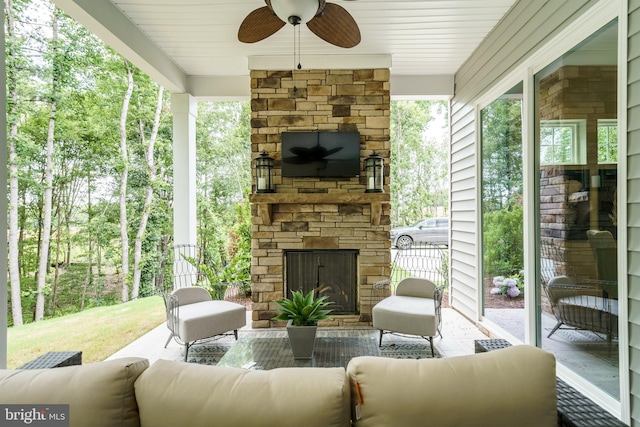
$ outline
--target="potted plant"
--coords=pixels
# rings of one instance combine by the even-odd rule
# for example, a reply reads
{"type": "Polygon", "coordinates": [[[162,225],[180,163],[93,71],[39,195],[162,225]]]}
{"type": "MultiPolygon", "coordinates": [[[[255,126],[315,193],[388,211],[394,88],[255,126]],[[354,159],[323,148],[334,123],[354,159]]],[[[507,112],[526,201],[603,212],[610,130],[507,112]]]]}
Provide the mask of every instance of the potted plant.
{"type": "Polygon", "coordinates": [[[316,298],[313,290],[305,295],[302,291],[292,291],[292,299],[286,298],[279,301],[275,301],[278,305],[279,315],[273,318],[275,320],[287,320],[287,330],[293,353],[295,359],[311,359],[313,355],[318,320],[328,319],[328,314],[333,310],[325,308],[332,303],[325,300],[329,297],[325,296],[316,298]]]}

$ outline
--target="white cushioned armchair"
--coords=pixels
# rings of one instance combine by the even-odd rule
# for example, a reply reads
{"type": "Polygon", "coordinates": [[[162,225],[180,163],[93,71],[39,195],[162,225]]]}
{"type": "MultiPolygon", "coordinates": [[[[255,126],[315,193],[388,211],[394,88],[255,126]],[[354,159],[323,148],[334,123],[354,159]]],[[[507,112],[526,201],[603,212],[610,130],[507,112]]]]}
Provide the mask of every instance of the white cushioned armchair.
{"type": "Polygon", "coordinates": [[[185,347],[185,361],[187,361],[189,348],[196,341],[233,331],[236,339],[238,338],[237,330],[246,325],[246,311],[245,306],[228,301],[220,300],[212,300],[211,296],[207,290],[196,286],[190,286],[174,290],[167,299],[167,325],[171,333],[165,347],[173,337],[185,347]]]}
{"type": "Polygon", "coordinates": [[[441,310],[442,294],[441,289],[428,279],[409,277],[399,282],[395,294],[382,300],[372,308],[373,327],[380,330],[380,345],[382,345],[382,337],[385,332],[394,333],[392,332],[421,336],[430,342],[432,353],[434,355],[433,337],[441,334],[441,310]]]}

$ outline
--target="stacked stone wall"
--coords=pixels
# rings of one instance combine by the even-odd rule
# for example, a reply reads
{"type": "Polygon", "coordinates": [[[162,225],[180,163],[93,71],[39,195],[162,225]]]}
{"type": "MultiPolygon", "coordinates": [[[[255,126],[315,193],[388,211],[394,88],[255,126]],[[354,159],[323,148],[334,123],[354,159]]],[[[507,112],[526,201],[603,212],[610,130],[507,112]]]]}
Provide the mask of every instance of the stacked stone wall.
{"type": "Polygon", "coordinates": [[[362,326],[370,324],[373,296],[372,283],[389,278],[390,271],[390,226],[388,197],[378,194],[365,193],[366,185],[364,171],[357,178],[282,178],[281,133],[296,131],[358,131],[361,137],[360,146],[361,164],[374,150],[385,159],[385,192],[388,196],[390,151],[389,123],[390,111],[389,70],[384,69],[350,70],[251,71],[252,100],[252,157],[258,157],[263,150],[275,159],[274,177],[275,193],[254,195],[252,210],[252,326],[258,328],[281,326],[282,322],[270,320],[277,314],[275,301],[285,296],[285,251],[312,249],[354,249],[358,251],[358,314],[337,316],[321,324],[336,326],[362,326]]]}

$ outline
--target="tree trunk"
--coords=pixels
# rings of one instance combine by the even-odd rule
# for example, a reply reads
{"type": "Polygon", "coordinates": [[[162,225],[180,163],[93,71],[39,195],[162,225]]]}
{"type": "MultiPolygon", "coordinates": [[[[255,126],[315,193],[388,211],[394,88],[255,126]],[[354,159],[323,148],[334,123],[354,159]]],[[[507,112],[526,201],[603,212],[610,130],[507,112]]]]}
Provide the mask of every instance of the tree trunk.
{"type": "MultiPolygon", "coordinates": [[[[148,182],[145,195],[145,198],[142,210],[140,224],[136,235],[134,255],[134,273],[132,291],[132,298],[137,298],[139,294],[139,290],[141,274],[140,262],[142,257],[142,241],[146,230],[153,194],[153,183],[156,176],[154,154],[155,141],[156,141],[160,124],[160,119],[162,110],[163,96],[163,89],[160,85],[158,91],[157,103],[152,131],[148,143],[145,148],[145,156],[148,175],[148,182]]],[[[144,126],[142,120],[140,120],[140,130],[141,138],[144,145],[144,126]]]]}
{"type": "MultiPolygon", "coordinates": [[[[22,207],[18,207],[18,215],[19,221],[18,228],[19,232],[18,243],[18,260],[20,271],[20,277],[25,277],[28,273],[27,274],[26,262],[24,261],[25,257],[23,255],[24,249],[25,229],[25,225],[27,221],[27,214],[25,206],[27,205],[26,200],[26,192],[23,192],[20,202],[22,207]]],[[[16,183],[17,185],[17,178],[16,183]]]]}
{"type": "Polygon", "coordinates": [[[129,275],[129,250],[128,235],[127,214],[126,201],[127,189],[128,169],[129,165],[127,141],[126,123],[130,101],[134,87],[133,74],[128,61],[125,61],[128,85],[124,96],[119,126],[120,136],[120,148],[122,163],[122,171],[120,175],[120,192],[119,196],[120,214],[120,224],[122,267],[122,276],[123,280],[122,289],[122,302],[129,301],[129,289],[128,285],[129,275]]]}
{"type": "MultiPolygon", "coordinates": [[[[84,310],[86,295],[87,287],[93,283],[92,267],[93,257],[93,236],[89,236],[88,261],[87,273],[83,284],[81,300],[80,311],[84,310]]],[[[89,173],[87,177],[87,211],[88,215],[87,224],[87,228],[91,229],[93,217],[92,207],[91,188],[91,174],[89,173]]]]}
{"type": "Polygon", "coordinates": [[[57,57],[58,45],[58,9],[54,8],[52,19],[52,35],[51,40],[53,52],[53,65],[54,73],[52,77],[51,100],[48,129],[46,145],[45,185],[43,201],[43,226],[37,282],[37,293],[36,302],[35,321],[39,321],[44,317],[45,289],[48,268],[52,215],[52,201],[54,134],[56,121],[57,96],[58,88],[58,81],[60,77],[56,72],[57,68],[56,63],[60,59],[57,57]]]}
{"type": "Polygon", "coordinates": [[[7,0],[6,4],[7,34],[8,45],[7,50],[7,58],[10,65],[7,69],[7,85],[9,101],[7,107],[7,115],[9,119],[8,149],[9,155],[9,272],[11,291],[11,304],[13,324],[20,327],[23,323],[21,300],[21,288],[19,256],[19,237],[18,216],[19,196],[16,139],[18,130],[16,106],[18,101],[17,90],[16,71],[12,66],[12,57],[16,55],[14,44],[14,35],[13,0],[7,0]]]}
{"type": "Polygon", "coordinates": [[[61,216],[60,211],[61,197],[58,197],[57,202],[57,209],[58,213],[57,218],[57,225],[56,244],[55,259],[54,278],[53,283],[52,302],[51,306],[52,310],[52,314],[55,315],[55,312],[57,304],[57,293],[59,280],[60,266],[60,260],[61,238],[61,216]]]}

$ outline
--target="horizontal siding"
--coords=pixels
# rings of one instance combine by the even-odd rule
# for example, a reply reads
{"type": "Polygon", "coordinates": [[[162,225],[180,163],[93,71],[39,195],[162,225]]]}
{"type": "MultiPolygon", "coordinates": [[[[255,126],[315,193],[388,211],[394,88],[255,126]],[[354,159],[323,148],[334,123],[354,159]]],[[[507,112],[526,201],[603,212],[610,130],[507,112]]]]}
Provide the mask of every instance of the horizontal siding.
{"type": "Polygon", "coordinates": [[[480,93],[489,88],[499,79],[517,66],[534,51],[568,25],[585,10],[595,4],[598,0],[538,1],[528,1],[522,0],[515,4],[511,11],[489,35],[468,61],[464,64],[456,75],[456,97],[465,102],[470,102],[480,93]]]}
{"type": "Polygon", "coordinates": [[[627,198],[628,269],[629,339],[631,409],[632,425],[640,425],[640,247],[640,182],[640,58],[640,0],[628,0],[628,60],[627,121],[628,125],[627,134],[628,165],[627,198]]]}
{"type": "MultiPolygon", "coordinates": [[[[628,155],[631,156],[638,154],[640,154],[640,144],[636,144],[638,146],[628,147],[628,155]]],[[[632,138],[636,140],[640,140],[640,129],[636,129],[628,132],[628,138],[632,138]]],[[[631,127],[637,126],[640,124],[634,124],[628,123],[628,126],[631,127]]],[[[640,107],[636,107],[636,109],[640,110],[640,107]]]]}
{"type": "Polygon", "coordinates": [[[476,233],[477,227],[476,178],[477,172],[476,165],[477,159],[475,145],[476,138],[475,107],[451,103],[451,170],[450,174],[451,202],[451,260],[450,264],[451,276],[451,305],[469,318],[474,320],[478,319],[477,306],[477,262],[476,233]]]}
{"type": "Polygon", "coordinates": [[[451,248],[451,297],[452,305],[471,319],[477,319],[480,294],[479,288],[480,284],[478,265],[479,250],[477,236],[478,228],[478,211],[480,204],[478,197],[478,141],[476,117],[476,105],[478,98],[520,64],[544,43],[598,0],[569,0],[565,1],[545,0],[522,0],[517,2],[458,72],[455,79],[456,92],[450,104],[451,130],[451,225],[452,229],[451,248]]]}

